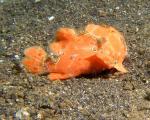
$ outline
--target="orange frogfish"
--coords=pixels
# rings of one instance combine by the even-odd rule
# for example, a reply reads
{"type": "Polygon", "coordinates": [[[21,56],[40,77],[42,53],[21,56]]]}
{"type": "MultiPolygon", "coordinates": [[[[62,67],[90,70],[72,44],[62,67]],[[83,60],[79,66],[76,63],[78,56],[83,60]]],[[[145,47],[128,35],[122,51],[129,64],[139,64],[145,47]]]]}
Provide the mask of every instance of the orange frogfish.
{"type": "Polygon", "coordinates": [[[105,25],[101,25],[89,24],[85,27],[85,31],[81,33],[82,32],[78,33],[73,29],[67,28],[61,28],[56,32],[56,36],[55,41],[49,44],[50,53],[48,55],[44,49],[38,46],[34,46],[26,49],[25,50],[24,52],[25,56],[22,62],[28,72],[35,74],[40,74],[49,73],[48,78],[51,80],[64,80],[68,78],[75,77],[83,74],[87,74],[104,71],[105,70],[114,68],[122,73],[126,73],[127,71],[124,67],[122,63],[124,59],[127,54],[127,47],[123,35],[114,28],[110,26],[105,25]]]}

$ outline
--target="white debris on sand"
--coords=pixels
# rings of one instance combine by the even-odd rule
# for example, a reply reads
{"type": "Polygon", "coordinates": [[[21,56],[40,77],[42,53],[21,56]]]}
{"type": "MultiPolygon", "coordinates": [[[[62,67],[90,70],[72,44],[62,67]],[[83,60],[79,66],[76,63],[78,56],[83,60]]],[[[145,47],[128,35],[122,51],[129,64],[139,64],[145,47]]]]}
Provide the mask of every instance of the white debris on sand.
{"type": "Polygon", "coordinates": [[[0,3],[3,3],[4,1],[5,0],[0,0],[0,3]]]}
{"type": "Polygon", "coordinates": [[[14,57],[19,60],[20,59],[19,55],[15,55],[14,57]]]}
{"type": "Polygon", "coordinates": [[[0,63],[4,62],[4,60],[0,60],[0,63]]]}
{"type": "Polygon", "coordinates": [[[49,16],[48,19],[50,21],[54,20],[55,17],[53,16],[49,16]]]}
{"type": "Polygon", "coordinates": [[[24,119],[29,119],[30,115],[28,111],[27,112],[27,108],[23,108],[19,110],[15,113],[17,114],[15,115],[17,120],[24,119]]]}
{"type": "Polygon", "coordinates": [[[35,3],[42,1],[40,0],[35,0],[35,3]]]}

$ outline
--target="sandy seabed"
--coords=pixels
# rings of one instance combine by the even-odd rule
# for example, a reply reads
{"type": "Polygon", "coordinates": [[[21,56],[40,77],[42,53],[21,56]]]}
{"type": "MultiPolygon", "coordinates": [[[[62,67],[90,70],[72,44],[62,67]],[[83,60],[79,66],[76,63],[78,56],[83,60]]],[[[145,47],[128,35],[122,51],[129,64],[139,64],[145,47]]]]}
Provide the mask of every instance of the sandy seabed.
{"type": "Polygon", "coordinates": [[[21,119],[56,120],[132,120],[150,120],[150,61],[150,33],[149,35],[150,27],[150,0],[124,0],[120,1],[106,0],[9,0],[0,0],[0,119],[21,119]],[[129,71],[129,73],[123,75],[113,74],[106,72],[96,75],[83,76],[76,78],[69,79],[65,81],[49,81],[45,75],[37,76],[27,73],[21,64],[21,60],[23,57],[23,50],[28,47],[35,45],[41,46],[48,50],[48,43],[53,40],[55,31],[60,27],[64,26],[78,29],[82,29],[87,23],[106,24],[111,25],[115,27],[124,34],[128,48],[128,55],[124,62],[124,64],[129,71]]]}

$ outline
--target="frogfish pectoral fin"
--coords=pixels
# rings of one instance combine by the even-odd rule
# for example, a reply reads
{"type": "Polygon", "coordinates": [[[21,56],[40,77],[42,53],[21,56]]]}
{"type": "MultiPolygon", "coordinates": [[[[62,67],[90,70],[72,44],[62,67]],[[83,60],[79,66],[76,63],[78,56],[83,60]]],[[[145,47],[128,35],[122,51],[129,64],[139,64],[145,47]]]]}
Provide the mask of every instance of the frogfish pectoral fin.
{"type": "Polygon", "coordinates": [[[123,65],[124,64],[116,64],[114,67],[114,68],[122,73],[127,73],[128,72],[123,65]]]}

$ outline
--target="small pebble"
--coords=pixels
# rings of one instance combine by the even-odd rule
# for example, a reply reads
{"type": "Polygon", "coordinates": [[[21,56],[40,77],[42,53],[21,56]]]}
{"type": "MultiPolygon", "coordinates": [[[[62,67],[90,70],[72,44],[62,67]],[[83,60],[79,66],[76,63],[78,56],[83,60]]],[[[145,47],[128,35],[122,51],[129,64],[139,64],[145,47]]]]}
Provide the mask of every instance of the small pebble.
{"type": "Polygon", "coordinates": [[[40,0],[35,0],[35,3],[42,1],[40,0]]]}
{"type": "Polygon", "coordinates": [[[107,12],[100,10],[99,12],[101,17],[106,17],[107,16],[107,12]]]}
{"type": "Polygon", "coordinates": [[[40,113],[38,113],[37,116],[38,119],[42,119],[43,117],[44,116],[40,113]]]}
{"type": "Polygon", "coordinates": [[[141,14],[139,11],[138,13],[139,17],[141,14]]]}
{"type": "Polygon", "coordinates": [[[14,57],[19,60],[21,58],[17,55],[14,56],[14,57]]]}
{"type": "Polygon", "coordinates": [[[29,119],[30,114],[27,112],[26,108],[23,108],[19,110],[16,114],[16,118],[19,119],[29,119]]]}
{"type": "Polygon", "coordinates": [[[49,95],[53,95],[54,93],[50,91],[48,93],[49,95]]]}
{"type": "Polygon", "coordinates": [[[82,106],[78,106],[78,109],[81,110],[84,108],[82,106]]]}
{"type": "Polygon", "coordinates": [[[118,5],[115,9],[118,10],[120,9],[118,5]]]}
{"type": "Polygon", "coordinates": [[[136,32],[140,31],[139,30],[138,26],[137,28],[136,26],[136,32]]]}
{"type": "Polygon", "coordinates": [[[0,0],[0,3],[3,3],[4,1],[5,0],[0,0]]]}
{"type": "Polygon", "coordinates": [[[47,18],[49,19],[47,20],[52,21],[55,17],[54,16],[51,16],[47,18]]]}
{"type": "Polygon", "coordinates": [[[16,99],[16,102],[19,102],[19,99],[16,99]]]}
{"type": "Polygon", "coordinates": [[[0,60],[0,64],[1,63],[5,60],[0,60]]]}

